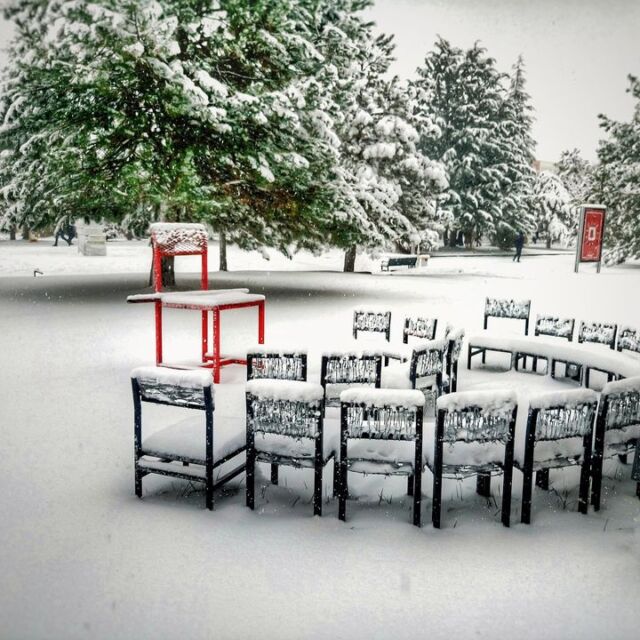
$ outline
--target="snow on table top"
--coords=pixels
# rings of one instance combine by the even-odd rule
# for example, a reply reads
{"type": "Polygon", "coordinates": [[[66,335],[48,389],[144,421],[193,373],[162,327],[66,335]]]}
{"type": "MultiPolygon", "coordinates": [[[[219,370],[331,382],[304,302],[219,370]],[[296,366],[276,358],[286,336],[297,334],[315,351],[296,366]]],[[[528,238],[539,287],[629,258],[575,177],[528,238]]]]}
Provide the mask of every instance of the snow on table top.
{"type": "Polygon", "coordinates": [[[425,406],[425,397],[423,393],[417,390],[378,389],[366,387],[354,387],[344,391],[340,395],[340,401],[346,403],[362,404],[379,407],[388,406],[393,406],[409,408],[425,406]]]}
{"type": "Polygon", "coordinates": [[[201,296],[208,295],[214,293],[216,294],[234,292],[249,293],[249,289],[245,288],[232,288],[228,289],[220,289],[208,290],[206,289],[192,290],[181,292],[158,292],[139,294],[134,294],[127,297],[127,302],[149,302],[157,300],[165,301],[166,300],[170,300],[172,296],[178,295],[201,296]]]}
{"type": "Polygon", "coordinates": [[[547,409],[560,406],[575,407],[582,404],[591,403],[597,403],[598,399],[598,394],[594,391],[590,389],[570,389],[543,393],[532,395],[529,399],[529,404],[532,409],[547,409]]]}
{"type": "Polygon", "coordinates": [[[205,370],[183,370],[171,369],[164,367],[148,366],[144,366],[133,369],[130,377],[140,380],[152,381],[161,384],[167,384],[181,387],[196,388],[213,387],[213,381],[211,373],[205,370]]]}
{"type": "MultiPolygon", "coordinates": [[[[628,392],[640,392],[640,376],[634,376],[636,377],[631,377],[621,380],[607,383],[602,390],[602,397],[611,394],[616,394],[628,392]]],[[[640,368],[640,363],[638,363],[638,367],[640,368]]]]}
{"type": "Polygon", "coordinates": [[[469,338],[468,343],[476,347],[485,347],[489,349],[500,349],[509,351],[513,353],[518,352],[537,355],[547,358],[569,362],[620,374],[626,377],[630,377],[640,375],[640,362],[629,356],[615,351],[602,349],[597,351],[586,346],[563,342],[546,340],[535,337],[521,337],[501,336],[488,334],[478,334],[469,338]]]}
{"type": "Polygon", "coordinates": [[[213,290],[207,292],[203,291],[189,292],[174,292],[165,294],[161,294],[162,305],[170,307],[184,307],[202,309],[207,309],[217,306],[264,301],[266,297],[262,294],[253,294],[240,290],[217,291],[213,290]]]}
{"type": "Polygon", "coordinates": [[[496,389],[496,390],[471,391],[451,393],[440,397],[437,401],[437,408],[451,411],[455,411],[473,407],[478,407],[487,411],[504,411],[513,409],[518,403],[516,391],[496,389]]]}
{"type": "Polygon", "coordinates": [[[321,385],[314,383],[299,381],[280,380],[270,379],[255,379],[247,382],[246,387],[246,391],[252,395],[264,400],[284,400],[296,402],[304,402],[309,403],[323,400],[324,395],[324,391],[321,385]]]}

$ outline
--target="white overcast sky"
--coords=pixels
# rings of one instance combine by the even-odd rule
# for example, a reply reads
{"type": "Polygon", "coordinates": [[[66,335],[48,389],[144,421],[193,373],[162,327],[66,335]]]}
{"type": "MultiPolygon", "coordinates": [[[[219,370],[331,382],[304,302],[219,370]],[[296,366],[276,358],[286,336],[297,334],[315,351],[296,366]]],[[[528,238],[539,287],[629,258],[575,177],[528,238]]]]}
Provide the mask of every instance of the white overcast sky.
{"type": "Polygon", "coordinates": [[[634,100],[625,92],[628,74],[640,75],[640,0],[377,0],[369,14],[381,31],[395,35],[397,60],[393,71],[404,78],[410,78],[439,35],[462,47],[469,47],[478,39],[496,60],[501,71],[508,71],[519,54],[523,54],[527,68],[528,88],[536,114],[534,137],[538,143],[537,156],[541,160],[555,161],[562,150],[577,147],[590,159],[595,159],[595,152],[601,133],[596,116],[600,112],[617,119],[631,119],[634,100]]]}
{"type": "MultiPolygon", "coordinates": [[[[519,54],[523,54],[527,66],[528,86],[536,112],[534,136],[538,143],[538,159],[555,161],[562,150],[577,147],[590,159],[594,159],[600,132],[597,122],[597,113],[604,113],[617,119],[630,119],[634,102],[626,92],[628,73],[640,75],[640,0],[376,0],[375,5],[368,13],[381,31],[394,34],[397,47],[394,71],[403,78],[410,78],[439,34],[458,46],[467,47],[479,39],[496,60],[501,70],[508,71],[519,54]]],[[[8,44],[11,32],[10,25],[0,19],[0,46],[3,50],[8,44]]],[[[4,64],[5,56],[0,51],[0,64],[4,64]]]]}

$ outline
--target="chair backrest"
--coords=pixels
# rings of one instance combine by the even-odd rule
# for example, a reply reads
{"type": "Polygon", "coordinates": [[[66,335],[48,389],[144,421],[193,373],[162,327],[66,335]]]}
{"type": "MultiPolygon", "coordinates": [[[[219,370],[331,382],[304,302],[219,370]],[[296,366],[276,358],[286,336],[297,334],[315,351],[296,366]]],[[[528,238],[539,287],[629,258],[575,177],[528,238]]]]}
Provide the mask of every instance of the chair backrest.
{"type": "Polygon", "coordinates": [[[629,350],[640,354],[640,330],[634,329],[628,326],[620,327],[620,330],[618,335],[617,348],[618,351],[629,350]]]}
{"type": "Polygon", "coordinates": [[[410,363],[409,376],[413,383],[420,378],[435,375],[442,375],[445,367],[445,356],[448,346],[447,340],[443,338],[438,340],[428,341],[416,346],[413,350],[410,363]]]}
{"type": "Polygon", "coordinates": [[[411,317],[406,317],[405,319],[403,333],[403,343],[408,344],[408,337],[415,337],[421,340],[431,340],[435,339],[438,321],[437,318],[411,317]]]}
{"type": "Polygon", "coordinates": [[[601,392],[600,403],[598,410],[598,420],[600,428],[604,427],[604,431],[624,429],[634,425],[640,425],[640,376],[607,383],[601,392]]]}
{"type": "Polygon", "coordinates": [[[207,265],[208,255],[208,234],[204,225],[196,223],[154,223],[149,226],[153,253],[154,285],[156,291],[161,291],[162,287],[161,262],[163,257],[168,256],[201,255],[201,289],[208,289],[208,269],[207,265]]]}
{"type": "Polygon", "coordinates": [[[319,438],[322,433],[323,407],[323,389],[321,385],[302,381],[255,379],[247,382],[246,389],[247,429],[255,433],[274,434],[296,438],[319,438]]]}
{"type": "Polygon", "coordinates": [[[353,388],[342,392],[340,396],[341,406],[341,430],[343,438],[358,439],[397,440],[410,441],[422,437],[423,415],[425,400],[424,396],[420,391],[406,390],[353,388]]]}
{"type": "Polygon", "coordinates": [[[574,389],[566,391],[538,394],[530,398],[527,434],[531,431],[531,435],[535,441],[546,441],[585,436],[592,433],[598,402],[598,395],[591,389],[574,389]]]}
{"type": "Polygon", "coordinates": [[[613,350],[615,348],[617,329],[617,324],[590,322],[588,323],[581,321],[579,329],[578,340],[579,343],[595,343],[607,345],[613,350]]]}
{"type": "Polygon", "coordinates": [[[437,428],[437,436],[442,442],[453,443],[460,441],[467,442],[491,442],[508,443],[514,436],[517,413],[517,401],[516,394],[511,391],[490,391],[466,392],[451,393],[440,397],[437,402],[438,417],[437,428]]]}
{"type": "Polygon", "coordinates": [[[456,329],[452,329],[448,332],[446,337],[448,344],[447,356],[448,360],[448,367],[450,371],[451,365],[459,360],[462,350],[463,343],[465,335],[465,330],[461,327],[456,329]]]}
{"type": "Polygon", "coordinates": [[[353,337],[357,340],[359,332],[367,332],[380,333],[384,334],[386,341],[390,341],[391,321],[391,312],[387,311],[355,310],[353,320],[353,337]]]}
{"type": "Polygon", "coordinates": [[[553,316],[538,315],[536,319],[535,330],[535,336],[543,335],[564,338],[571,342],[573,338],[575,323],[575,319],[571,318],[561,318],[553,316]]]}
{"type": "Polygon", "coordinates": [[[307,381],[307,353],[299,351],[289,351],[285,350],[277,351],[264,349],[252,351],[247,354],[247,380],[266,378],[271,379],[307,381]]]}
{"type": "Polygon", "coordinates": [[[485,302],[484,317],[484,329],[487,329],[488,321],[489,317],[524,320],[525,322],[525,336],[528,332],[530,312],[531,300],[520,300],[491,298],[487,297],[485,302]]]}
{"type": "Polygon", "coordinates": [[[213,399],[214,395],[212,375],[209,371],[201,370],[176,370],[163,367],[140,367],[133,370],[131,376],[135,403],[145,402],[168,405],[201,410],[213,409],[213,399]]]}

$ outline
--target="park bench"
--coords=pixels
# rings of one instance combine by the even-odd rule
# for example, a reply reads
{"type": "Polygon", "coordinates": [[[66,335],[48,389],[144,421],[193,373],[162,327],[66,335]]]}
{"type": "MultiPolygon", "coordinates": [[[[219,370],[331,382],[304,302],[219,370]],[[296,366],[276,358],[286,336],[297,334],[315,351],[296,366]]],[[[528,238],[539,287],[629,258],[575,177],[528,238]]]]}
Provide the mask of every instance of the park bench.
{"type": "Polygon", "coordinates": [[[142,498],[142,478],[149,474],[156,474],[184,479],[205,484],[206,508],[212,511],[215,489],[240,474],[245,468],[244,462],[214,480],[214,471],[243,452],[246,447],[246,433],[243,421],[230,418],[217,419],[214,427],[214,401],[213,380],[208,372],[201,370],[184,371],[157,367],[141,367],[134,370],[131,375],[134,409],[135,494],[142,498]],[[150,403],[196,410],[204,413],[204,420],[198,415],[168,426],[146,438],[142,439],[142,403],[150,403]]]}
{"type": "MultiPolygon", "coordinates": [[[[595,511],[599,510],[600,506],[603,460],[618,455],[624,463],[627,459],[627,455],[638,449],[640,441],[640,376],[635,377],[606,384],[601,393],[596,422],[592,469],[592,489],[591,502],[595,511]]],[[[636,495],[640,498],[640,481],[636,486],[636,495]]]]}
{"type": "Polygon", "coordinates": [[[257,462],[265,462],[274,465],[284,465],[296,468],[309,468],[314,470],[314,486],[313,503],[314,515],[322,516],[322,486],[323,470],[329,460],[335,457],[338,446],[338,429],[325,430],[324,413],[324,391],[321,385],[307,382],[286,380],[254,379],[246,383],[246,425],[247,441],[246,506],[254,510],[255,498],[255,466],[257,462]]]}
{"type": "Polygon", "coordinates": [[[389,271],[393,268],[400,267],[415,268],[417,265],[419,256],[415,255],[405,255],[401,256],[391,256],[383,257],[381,261],[381,271],[389,271]]]}
{"type": "Polygon", "coordinates": [[[355,388],[341,392],[340,469],[338,479],[339,519],[345,522],[348,491],[348,472],[384,475],[407,475],[408,495],[413,496],[413,524],[421,527],[421,482],[423,462],[423,409],[426,398],[418,391],[402,391],[379,389],[355,388]]]}
{"type": "Polygon", "coordinates": [[[510,524],[511,493],[515,429],[517,414],[517,398],[513,391],[481,391],[477,392],[460,392],[444,395],[438,399],[435,438],[424,440],[425,463],[433,473],[433,485],[432,520],[434,528],[441,528],[442,478],[462,479],[477,475],[477,493],[486,497],[490,496],[490,484],[492,475],[503,474],[502,505],[502,522],[507,528],[510,524]]]}
{"type": "Polygon", "coordinates": [[[521,521],[526,524],[530,524],[533,483],[533,474],[536,473],[536,483],[540,488],[548,489],[549,470],[576,465],[581,465],[579,500],[579,512],[586,515],[588,506],[593,428],[599,396],[594,391],[586,389],[572,390],[539,394],[530,398],[524,445],[516,448],[513,465],[523,473],[523,483],[521,521]]]}

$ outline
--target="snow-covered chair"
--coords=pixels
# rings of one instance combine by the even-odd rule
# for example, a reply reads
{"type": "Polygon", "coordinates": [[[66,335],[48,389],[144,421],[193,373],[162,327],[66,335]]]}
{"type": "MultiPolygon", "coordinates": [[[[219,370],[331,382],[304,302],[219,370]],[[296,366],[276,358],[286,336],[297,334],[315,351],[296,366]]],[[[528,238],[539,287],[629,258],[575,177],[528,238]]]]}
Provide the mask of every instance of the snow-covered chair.
{"type": "Polygon", "coordinates": [[[461,328],[455,328],[448,326],[446,334],[447,345],[446,356],[446,388],[448,392],[457,392],[458,368],[458,363],[462,351],[462,347],[465,335],[465,330],[461,328]]]}
{"type": "Polygon", "coordinates": [[[461,479],[477,475],[477,493],[489,497],[491,476],[503,473],[502,506],[502,524],[508,527],[510,523],[511,493],[515,428],[517,413],[517,400],[514,391],[497,391],[460,392],[444,395],[438,399],[435,437],[424,442],[425,464],[433,472],[433,496],[432,517],[433,527],[440,528],[441,522],[442,478],[461,479]]]}
{"type": "Polygon", "coordinates": [[[437,340],[429,341],[414,346],[410,361],[393,363],[383,369],[381,387],[387,389],[417,389],[425,393],[432,393],[435,400],[442,394],[444,382],[445,358],[448,347],[448,339],[442,338],[437,340]]]}
{"type": "Polygon", "coordinates": [[[640,330],[634,329],[632,327],[622,326],[619,331],[616,349],[620,352],[626,350],[637,353],[640,353],[640,330]]]}
{"type": "Polygon", "coordinates": [[[254,509],[255,481],[255,462],[291,466],[297,468],[310,468],[314,470],[314,515],[322,515],[322,480],[324,467],[330,459],[335,458],[339,437],[337,428],[325,430],[323,403],[324,392],[322,386],[314,383],[284,380],[255,379],[247,382],[246,394],[247,419],[246,423],[247,445],[246,504],[249,508],[254,509]]]}
{"type": "Polygon", "coordinates": [[[307,381],[307,353],[303,351],[284,349],[275,349],[261,346],[251,349],[247,354],[247,380],[264,378],[273,379],[307,381]]]}
{"type": "Polygon", "coordinates": [[[356,386],[368,385],[377,388],[381,387],[382,363],[382,354],[371,353],[366,352],[334,352],[323,354],[321,362],[321,374],[320,381],[325,393],[325,406],[330,407],[336,407],[340,405],[339,393],[349,386],[358,385],[356,386]],[[331,392],[337,389],[337,394],[331,392]]]}
{"type": "Polygon", "coordinates": [[[357,340],[360,333],[375,333],[383,334],[386,341],[390,342],[391,322],[391,311],[355,310],[353,318],[353,338],[357,340]]]}
{"type": "Polygon", "coordinates": [[[346,503],[348,495],[348,472],[387,475],[406,475],[408,479],[408,492],[413,498],[413,524],[421,527],[421,481],[423,461],[423,409],[425,401],[423,394],[417,391],[405,391],[359,388],[354,388],[341,392],[340,470],[338,478],[339,519],[346,521],[346,503]]]}
{"type": "MultiPolygon", "coordinates": [[[[534,336],[546,336],[564,339],[572,343],[575,324],[575,318],[562,318],[554,316],[544,315],[537,315],[534,331],[534,336]]],[[[515,353],[514,361],[515,369],[520,370],[520,362],[522,359],[522,366],[526,368],[528,356],[532,358],[532,372],[537,373],[539,359],[544,360],[548,366],[548,360],[535,353],[521,352],[519,351],[515,353]]]]}
{"type": "Polygon", "coordinates": [[[530,312],[531,300],[524,300],[518,301],[511,299],[505,299],[491,298],[487,297],[485,301],[484,318],[484,329],[488,329],[488,318],[493,317],[498,318],[524,320],[525,324],[524,335],[528,334],[530,312]]]}
{"type": "Polygon", "coordinates": [[[522,509],[521,522],[529,524],[531,520],[531,508],[534,471],[536,475],[536,484],[542,488],[548,488],[548,470],[577,465],[581,466],[579,501],[578,511],[586,515],[588,506],[590,469],[592,448],[593,428],[599,396],[594,391],[585,389],[575,389],[566,391],[539,394],[530,398],[526,430],[517,440],[513,465],[523,473],[522,509]]]}
{"type": "Polygon", "coordinates": [[[246,466],[242,463],[224,475],[214,479],[214,470],[245,451],[246,435],[243,421],[225,418],[214,421],[214,396],[212,376],[208,371],[199,370],[191,371],[175,370],[159,367],[141,367],[134,370],[131,375],[134,407],[135,479],[135,492],[138,497],[142,497],[142,478],[150,473],[180,478],[205,484],[207,510],[213,510],[214,490],[243,471],[246,466]],[[142,439],[142,402],[180,407],[204,412],[204,416],[196,415],[166,427],[142,439]]]}
{"type": "MultiPolygon", "coordinates": [[[[607,383],[601,393],[596,422],[592,469],[592,489],[591,502],[595,510],[599,510],[600,506],[603,460],[619,455],[624,463],[628,454],[632,453],[638,446],[640,441],[640,376],[607,383]]],[[[640,498],[640,481],[636,488],[636,493],[640,498]]]]}
{"type": "Polygon", "coordinates": [[[588,323],[581,321],[578,334],[578,343],[593,343],[607,345],[611,350],[615,349],[617,330],[617,324],[593,322],[588,323]]]}
{"type": "Polygon", "coordinates": [[[438,318],[410,317],[405,318],[403,333],[403,343],[408,344],[409,337],[418,338],[420,341],[431,340],[435,339],[438,321],[438,318]]]}

